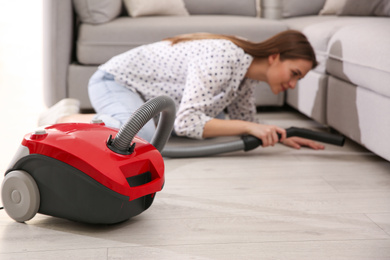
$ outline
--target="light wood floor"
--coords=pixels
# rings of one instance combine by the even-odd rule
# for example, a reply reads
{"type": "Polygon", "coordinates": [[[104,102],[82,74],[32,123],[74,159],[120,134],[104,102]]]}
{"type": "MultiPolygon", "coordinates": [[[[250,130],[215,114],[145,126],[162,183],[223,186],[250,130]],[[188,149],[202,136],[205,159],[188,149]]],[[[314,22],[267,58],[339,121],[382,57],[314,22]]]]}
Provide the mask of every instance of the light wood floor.
{"type": "MultiPolygon", "coordinates": [[[[314,259],[389,260],[390,256],[390,163],[348,140],[344,148],[327,145],[325,151],[313,151],[308,149],[294,150],[279,145],[272,148],[259,148],[248,153],[238,152],[216,157],[189,159],[166,159],[166,183],[163,191],[159,193],[150,209],[124,223],[110,226],[95,226],[82,224],[39,214],[25,224],[16,223],[8,217],[4,210],[0,211],[0,259],[213,259],[314,259]]],[[[32,1],[23,1],[26,8],[20,9],[20,1],[0,1],[0,112],[2,141],[0,148],[0,181],[24,134],[35,129],[36,118],[44,108],[42,99],[41,54],[39,8],[33,6],[32,1]],[[31,23],[9,28],[5,16],[13,11],[21,17],[32,17],[31,23]]],[[[297,113],[286,111],[262,113],[261,118],[264,122],[287,126],[309,127],[320,130],[320,126],[297,113]]]]}
{"type": "MultiPolygon", "coordinates": [[[[216,157],[189,159],[166,159],[166,183],[164,189],[159,193],[150,209],[124,223],[111,226],[95,226],[82,224],[39,214],[25,224],[16,223],[8,217],[4,211],[0,211],[0,259],[186,259],[386,259],[390,259],[390,164],[349,141],[344,148],[328,145],[324,151],[315,151],[304,149],[297,151],[281,146],[263,149],[259,148],[251,152],[238,152],[216,157]]],[[[291,125],[313,127],[314,123],[297,114],[288,112],[262,114],[265,121],[291,125]]]]}

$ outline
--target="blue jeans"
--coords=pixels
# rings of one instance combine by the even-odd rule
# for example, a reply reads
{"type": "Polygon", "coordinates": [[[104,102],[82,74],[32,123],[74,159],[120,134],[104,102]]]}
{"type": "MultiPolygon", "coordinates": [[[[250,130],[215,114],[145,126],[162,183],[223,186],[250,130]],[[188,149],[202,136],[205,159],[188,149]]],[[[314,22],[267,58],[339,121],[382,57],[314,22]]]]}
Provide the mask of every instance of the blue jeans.
{"type": "MultiPolygon", "coordinates": [[[[114,76],[99,69],[90,79],[88,87],[89,97],[92,105],[97,114],[94,118],[96,119],[100,119],[109,127],[119,128],[127,122],[130,117],[138,108],[144,104],[143,100],[140,96],[114,80],[114,76]]],[[[155,132],[155,125],[153,119],[152,119],[141,129],[137,135],[149,142],[150,142],[155,132]]]]}

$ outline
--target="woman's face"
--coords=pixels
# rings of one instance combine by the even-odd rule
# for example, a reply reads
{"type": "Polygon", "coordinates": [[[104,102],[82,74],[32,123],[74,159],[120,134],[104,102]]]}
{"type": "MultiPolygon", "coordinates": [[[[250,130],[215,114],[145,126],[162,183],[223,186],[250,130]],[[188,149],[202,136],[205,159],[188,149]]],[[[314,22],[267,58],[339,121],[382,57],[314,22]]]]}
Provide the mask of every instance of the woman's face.
{"type": "Polygon", "coordinates": [[[280,54],[272,55],[268,58],[269,68],[266,74],[267,82],[270,86],[271,90],[274,94],[278,94],[289,89],[294,89],[296,85],[298,80],[304,77],[312,68],[312,62],[307,60],[301,59],[288,59],[281,61],[280,58],[280,54]]]}

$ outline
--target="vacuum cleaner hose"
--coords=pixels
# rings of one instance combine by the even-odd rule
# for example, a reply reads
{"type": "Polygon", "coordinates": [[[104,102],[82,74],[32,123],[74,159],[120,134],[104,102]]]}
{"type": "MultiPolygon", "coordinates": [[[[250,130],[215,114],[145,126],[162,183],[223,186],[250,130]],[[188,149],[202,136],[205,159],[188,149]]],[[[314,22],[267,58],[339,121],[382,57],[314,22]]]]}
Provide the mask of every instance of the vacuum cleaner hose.
{"type": "Polygon", "coordinates": [[[176,110],[174,101],[169,96],[158,96],[158,97],[151,99],[134,112],[125,125],[123,125],[109,146],[114,151],[119,153],[128,154],[131,149],[131,145],[132,141],[136,135],[147,122],[161,112],[156,131],[150,143],[160,152],[161,152],[170,136],[175,119],[176,110]]]}
{"type": "Polygon", "coordinates": [[[214,144],[197,146],[173,147],[169,147],[169,144],[162,152],[162,156],[170,158],[179,158],[200,157],[204,157],[236,151],[245,150],[245,144],[241,138],[237,136],[237,140],[233,140],[231,141],[214,144]]]}
{"type": "MultiPolygon", "coordinates": [[[[247,136],[237,137],[237,140],[235,140],[223,143],[199,146],[195,147],[166,147],[161,154],[165,157],[177,158],[198,157],[202,157],[225,153],[243,150],[248,151],[256,148],[262,145],[262,140],[253,136],[249,135],[247,136]]],[[[343,146],[345,141],[345,137],[341,136],[323,132],[318,132],[306,129],[294,127],[291,127],[286,130],[287,137],[297,136],[334,145],[343,146]]],[[[279,138],[281,137],[279,134],[279,138]]]]}

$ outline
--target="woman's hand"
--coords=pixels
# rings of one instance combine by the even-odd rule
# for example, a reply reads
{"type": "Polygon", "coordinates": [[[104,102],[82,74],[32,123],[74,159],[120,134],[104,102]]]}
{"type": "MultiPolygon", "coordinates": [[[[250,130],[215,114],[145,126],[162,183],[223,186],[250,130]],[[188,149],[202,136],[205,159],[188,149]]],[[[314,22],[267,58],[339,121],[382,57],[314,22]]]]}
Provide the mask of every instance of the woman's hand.
{"type": "Polygon", "coordinates": [[[247,133],[256,137],[262,140],[262,146],[265,147],[269,146],[273,146],[280,141],[281,142],[283,142],[286,138],[286,130],[282,128],[272,125],[266,125],[254,123],[249,124],[248,132],[247,133]],[[278,135],[278,133],[279,135],[280,133],[281,137],[280,140],[278,135]]]}
{"type": "Polygon", "coordinates": [[[281,142],[285,145],[296,149],[300,149],[303,146],[309,147],[315,150],[322,150],[325,148],[324,145],[318,143],[309,139],[307,139],[299,137],[289,137],[282,141],[281,142]]]}
{"type": "Polygon", "coordinates": [[[282,128],[276,126],[270,125],[266,125],[250,122],[239,120],[229,120],[215,119],[215,118],[210,120],[205,124],[203,134],[203,138],[215,137],[222,136],[231,136],[252,135],[262,140],[262,146],[265,147],[270,146],[274,146],[277,142],[282,141],[286,138],[286,130],[282,128]],[[282,137],[279,140],[278,134],[282,137]]]}

